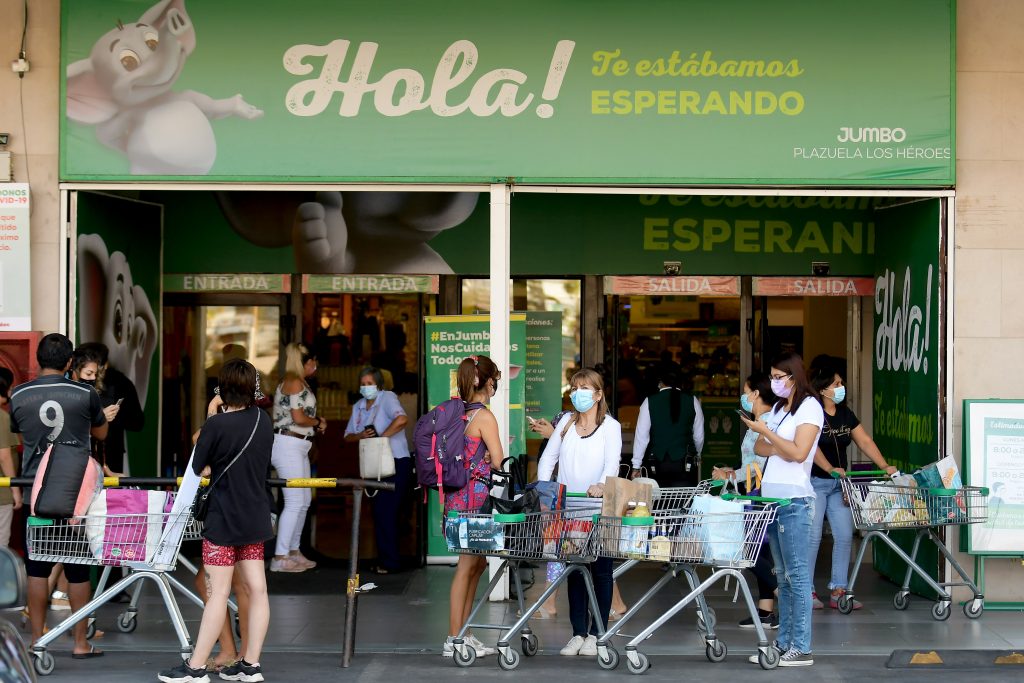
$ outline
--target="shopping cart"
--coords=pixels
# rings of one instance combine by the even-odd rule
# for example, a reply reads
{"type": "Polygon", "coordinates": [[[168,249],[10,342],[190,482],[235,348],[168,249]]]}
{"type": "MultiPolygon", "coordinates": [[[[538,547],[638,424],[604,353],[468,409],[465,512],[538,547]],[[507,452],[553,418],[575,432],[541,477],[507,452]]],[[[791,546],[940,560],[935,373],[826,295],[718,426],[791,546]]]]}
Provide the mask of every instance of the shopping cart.
{"type": "MultiPolygon", "coordinates": [[[[133,633],[137,627],[138,606],[144,583],[139,581],[133,588],[128,606],[118,617],[116,625],[121,633],[133,633]]],[[[174,589],[189,601],[202,609],[204,605],[202,598],[171,574],[167,574],[167,580],[174,589]]],[[[202,541],[203,524],[190,516],[184,532],[183,542],[202,541]]],[[[109,583],[113,568],[107,564],[103,569],[95,590],[95,594],[103,593],[109,583]]],[[[233,623],[235,636],[241,636],[237,602],[229,598],[227,605],[233,623]]],[[[194,576],[198,575],[199,568],[183,556],[179,556],[178,564],[194,576]]],[[[95,632],[95,615],[91,615],[86,636],[91,639],[95,632]]]]}
{"type": "Polygon", "coordinates": [[[690,591],[654,622],[630,640],[625,647],[628,669],[635,674],[644,673],[650,666],[647,656],[637,650],[638,646],[689,604],[696,602],[701,619],[698,625],[703,635],[707,660],[715,663],[724,661],[728,651],[726,643],[717,637],[705,598],[705,592],[722,579],[734,577],[741,591],[757,634],[758,661],[763,669],[774,669],[779,663],[779,652],[770,647],[749,588],[740,571],[754,565],[761,550],[767,528],[774,521],[779,505],[789,505],[789,500],[723,494],[722,499],[747,502],[742,512],[702,512],[691,510],[654,511],[651,523],[639,526],[631,518],[599,517],[593,536],[597,555],[619,559],[668,563],[671,569],[605,633],[598,637],[598,665],[610,670],[618,666],[619,656],[610,641],[636,613],[676,576],[682,573],[690,585],[690,591]],[[713,570],[707,579],[700,581],[695,566],[708,566],[713,570]]]}
{"type": "Polygon", "coordinates": [[[183,505],[183,509],[160,514],[134,514],[77,517],[53,521],[30,516],[27,528],[27,544],[30,558],[38,561],[99,566],[127,567],[132,572],[97,595],[87,604],[49,631],[31,647],[36,673],[46,676],[56,668],[54,658],[46,649],[48,645],[131,585],[146,579],[152,580],[159,589],[179,641],[182,658],[188,658],[192,652],[192,645],[183,618],[173,595],[169,572],[174,570],[185,530],[191,521],[191,508],[183,505]]]}
{"type": "Polygon", "coordinates": [[[889,476],[883,471],[853,472],[840,479],[844,494],[850,503],[855,529],[867,532],[861,541],[847,590],[838,603],[838,610],[845,615],[853,611],[856,579],[870,541],[877,538],[891,548],[908,566],[902,586],[892,599],[896,610],[905,610],[909,606],[911,577],[916,574],[939,596],[932,609],[932,616],[939,621],[948,619],[951,612],[952,597],[947,588],[963,586],[970,589],[974,596],[963,605],[964,615],[972,619],[980,617],[984,610],[984,597],[942,540],[936,529],[947,526],[984,523],[988,514],[988,488],[965,486],[959,489],[920,488],[912,486],[900,486],[888,481],[873,480],[889,476]],[[931,541],[963,581],[937,582],[915,561],[923,539],[931,541]],[[896,530],[917,530],[916,536],[909,556],[888,534],[896,530]]]}
{"type": "Polygon", "coordinates": [[[476,658],[476,651],[463,640],[472,628],[502,631],[497,644],[499,666],[506,671],[514,670],[520,663],[519,653],[509,642],[519,633],[523,656],[532,657],[539,651],[539,641],[528,625],[530,618],[553,593],[575,573],[580,573],[585,583],[591,611],[595,618],[598,630],[602,629],[599,609],[588,565],[596,559],[591,538],[600,509],[601,499],[587,499],[585,494],[571,494],[567,510],[507,515],[450,512],[444,529],[451,551],[460,554],[485,555],[503,560],[489,585],[471,612],[466,624],[454,639],[454,661],[461,667],[471,666],[476,658]],[[514,580],[518,604],[518,619],[512,625],[478,623],[474,620],[494,589],[504,578],[507,568],[514,580]],[[565,569],[531,605],[525,607],[519,569],[522,562],[555,561],[565,563],[565,569]]]}

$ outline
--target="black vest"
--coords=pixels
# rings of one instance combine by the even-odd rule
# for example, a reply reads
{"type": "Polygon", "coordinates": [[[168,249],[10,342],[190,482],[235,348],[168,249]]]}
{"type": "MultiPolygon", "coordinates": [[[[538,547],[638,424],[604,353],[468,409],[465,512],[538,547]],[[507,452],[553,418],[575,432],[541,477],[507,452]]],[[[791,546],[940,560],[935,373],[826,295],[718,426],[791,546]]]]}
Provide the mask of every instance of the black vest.
{"type": "Polygon", "coordinates": [[[665,460],[682,461],[687,455],[696,457],[697,451],[693,436],[693,426],[696,415],[693,395],[674,389],[665,389],[650,397],[648,403],[651,420],[651,430],[650,441],[645,456],[656,462],[665,460]],[[676,394],[681,403],[677,422],[672,421],[670,405],[672,394],[676,394]]]}

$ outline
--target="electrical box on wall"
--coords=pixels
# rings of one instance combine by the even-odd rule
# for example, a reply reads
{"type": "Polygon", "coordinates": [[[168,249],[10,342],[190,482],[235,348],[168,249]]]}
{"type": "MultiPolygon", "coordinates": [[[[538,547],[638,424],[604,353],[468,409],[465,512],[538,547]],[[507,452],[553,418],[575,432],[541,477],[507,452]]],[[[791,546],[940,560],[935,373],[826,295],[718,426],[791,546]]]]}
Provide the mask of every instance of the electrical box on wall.
{"type": "Polygon", "coordinates": [[[13,176],[12,169],[12,162],[11,153],[7,151],[0,151],[0,182],[10,182],[13,176]]]}

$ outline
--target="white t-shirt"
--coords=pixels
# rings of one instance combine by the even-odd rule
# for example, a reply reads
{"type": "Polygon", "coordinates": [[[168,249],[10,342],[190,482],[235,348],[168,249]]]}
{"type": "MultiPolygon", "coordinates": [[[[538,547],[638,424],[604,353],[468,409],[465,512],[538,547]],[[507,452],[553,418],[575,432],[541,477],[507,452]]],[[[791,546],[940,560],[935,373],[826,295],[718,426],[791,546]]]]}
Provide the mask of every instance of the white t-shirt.
{"type": "MultiPolygon", "coordinates": [[[[801,463],[791,462],[775,456],[769,458],[765,468],[762,484],[762,495],[775,498],[785,498],[816,497],[810,481],[810,475],[813,464],[813,455],[818,443],[818,434],[812,439],[807,458],[801,463]]],[[[781,437],[791,441],[795,439],[798,426],[805,424],[814,424],[820,434],[824,419],[824,413],[820,403],[814,397],[806,397],[793,414],[787,412],[785,406],[773,410],[768,420],[769,424],[776,425],[773,431],[781,437]]]]}
{"type": "Polygon", "coordinates": [[[557,481],[565,485],[568,492],[583,493],[593,484],[604,483],[607,476],[618,476],[622,447],[621,424],[607,414],[602,423],[592,434],[585,438],[579,436],[574,425],[569,427],[563,440],[561,435],[562,429],[573,416],[569,411],[554,427],[554,432],[541,456],[538,468],[538,480],[543,481],[549,480],[556,464],[560,467],[557,481]]]}

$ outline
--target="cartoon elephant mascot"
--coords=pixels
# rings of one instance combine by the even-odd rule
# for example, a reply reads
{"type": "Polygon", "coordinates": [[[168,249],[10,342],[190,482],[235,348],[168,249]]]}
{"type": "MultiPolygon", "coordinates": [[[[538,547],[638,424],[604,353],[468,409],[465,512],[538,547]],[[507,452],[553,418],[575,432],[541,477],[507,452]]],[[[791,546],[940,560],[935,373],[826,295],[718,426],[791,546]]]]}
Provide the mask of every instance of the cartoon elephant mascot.
{"type": "Polygon", "coordinates": [[[109,348],[109,364],[128,377],[136,388],[141,405],[146,406],[151,364],[157,347],[158,333],[157,320],[144,288],[133,284],[130,266],[124,254],[118,250],[109,255],[103,239],[97,234],[79,235],[78,242],[79,318],[80,340],[90,342],[101,342],[109,348]]]}
{"type": "Polygon", "coordinates": [[[95,43],[88,58],[69,64],[67,68],[66,116],[73,121],[95,126],[97,138],[105,145],[123,153],[129,160],[131,173],[137,175],[206,175],[216,160],[217,146],[210,120],[234,116],[246,119],[260,118],[263,111],[245,102],[240,94],[224,99],[215,99],[200,92],[171,90],[196,46],[195,29],[186,12],[184,0],[161,0],[143,14],[139,20],[126,25],[120,22],[95,43]]]}

